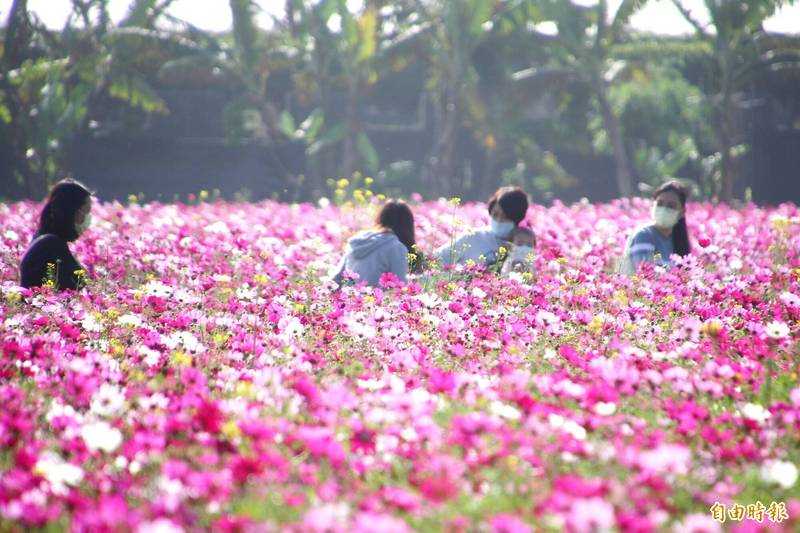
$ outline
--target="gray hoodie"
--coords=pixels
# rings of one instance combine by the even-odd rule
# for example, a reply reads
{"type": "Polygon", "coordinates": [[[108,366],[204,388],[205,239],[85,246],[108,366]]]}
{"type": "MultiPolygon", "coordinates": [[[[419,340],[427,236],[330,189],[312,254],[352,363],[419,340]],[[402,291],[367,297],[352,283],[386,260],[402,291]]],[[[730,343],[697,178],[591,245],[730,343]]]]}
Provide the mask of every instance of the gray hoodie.
{"type": "Polygon", "coordinates": [[[393,232],[384,232],[368,231],[352,237],[348,242],[348,250],[345,256],[339,264],[333,278],[340,286],[343,280],[342,275],[344,271],[354,272],[360,276],[355,283],[366,281],[371,287],[376,287],[382,274],[392,272],[402,281],[406,280],[408,269],[408,251],[393,232]]]}

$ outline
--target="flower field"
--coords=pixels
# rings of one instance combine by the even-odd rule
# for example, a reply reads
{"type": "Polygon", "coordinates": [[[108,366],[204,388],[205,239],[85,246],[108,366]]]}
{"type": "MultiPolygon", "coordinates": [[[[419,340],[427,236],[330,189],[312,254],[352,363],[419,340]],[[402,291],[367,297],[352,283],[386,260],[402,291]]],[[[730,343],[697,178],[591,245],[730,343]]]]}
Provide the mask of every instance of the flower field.
{"type": "MultiPolygon", "coordinates": [[[[800,210],[791,204],[771,209],[690,204],[687,216],[695,253],[670,272],[645,267],[633,280],[616,275],[613,267],[629,231],[649,218],[649,202],[532,206],[527,216],[538,237],[536,273],[500,278],[493,274],[442,272],[378,289],[347,288],[335,294],[323,277],[339,258],[346,238],[370,222],[371,208],[256,203],[96,204],[93,225],[71,249],[89,272],[90,290],[72,296],[18,288],[17,263],[32,235],[38,203],[0,204],[0,531],[263,531],[330,532],[475,531],[798,531],[800,519],[800,210]]],[[[483,204],[414,203],[419,247],[426,252],[448,241],[454,231],[486,223],[483,204]]]]}

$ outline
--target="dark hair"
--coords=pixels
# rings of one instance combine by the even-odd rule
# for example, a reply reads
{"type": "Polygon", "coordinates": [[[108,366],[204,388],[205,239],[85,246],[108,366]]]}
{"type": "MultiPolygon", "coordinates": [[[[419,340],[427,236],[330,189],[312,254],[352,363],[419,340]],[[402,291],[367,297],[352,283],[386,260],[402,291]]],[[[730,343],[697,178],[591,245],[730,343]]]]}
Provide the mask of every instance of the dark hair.
{"type": "Polygon", "coordinates": [[[54,234],[68,241],[74,241],[79,236],[75,227],[75,218],[78,211],[82,208],[86,201],[93,193],[81,183],[69,178],[60,181],[54,185],[50,191],[48,198],[40,214],[37,235],[54,234]]]}
{"type": "Polygon", "coordinates": [[[414,217],[410,207],[404,202],[397,200],[389,200],[384,205],[379,212],[376,218],[376,224],[381,228],[385,230],[391,230],[406,247],[410,253],[414,252],[414,248],[416,244],[415,239],[414,217]]]}
{"type": "Polygon", "coordinates": [[[524,220],[529,204],[527,195],[521,187],[513,186],[506,186],[498,189],[489,199],[487,203],[488,211],[491,212],[497,202],[507,217],[517,225],[524,220]]]}
{"type": "MultiPolygon", "coordinates": [[[[687,256],[691,251],[684,208],[684,216],[682,216],[673,228],[672,233],[673,249],[675,253],[681,256],[687,256]]],[[[685,208],[689,193],[688,189],[679,182],[673,180],[665,183],[658,187],[653,194],[654,200],[661,194],[665,192],[673,192],[678,196],[682,206],[685,208]]]]}

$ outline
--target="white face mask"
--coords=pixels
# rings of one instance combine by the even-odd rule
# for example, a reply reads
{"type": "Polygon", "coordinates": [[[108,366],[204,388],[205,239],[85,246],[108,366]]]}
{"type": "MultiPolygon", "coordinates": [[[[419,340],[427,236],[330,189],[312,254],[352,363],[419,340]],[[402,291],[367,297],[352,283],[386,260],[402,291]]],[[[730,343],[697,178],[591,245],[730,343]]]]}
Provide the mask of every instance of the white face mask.
{"type": "Polygon", "coordinates": [[[652,218],[656,226],[665,229],[674,227],[677,223],[680,217],[680,213],[676,210],[661,206],[654,205],[652,211],[652,218]]]}
{"type": "Polygon", "coordinates": [[[82,223],[76,225],[76,230],[79,236],[87,230],[91,224],[91,213],[87,213],[83,219],[82,223]]]}
{"type": "Polygon", "coordinates": [[[492,217],[490,220],[490,226],[492,233],[499,237],[504,238],[508,236],[514,228],[515,224],[511,221],[505,222],[499,222],[492,217]]]}

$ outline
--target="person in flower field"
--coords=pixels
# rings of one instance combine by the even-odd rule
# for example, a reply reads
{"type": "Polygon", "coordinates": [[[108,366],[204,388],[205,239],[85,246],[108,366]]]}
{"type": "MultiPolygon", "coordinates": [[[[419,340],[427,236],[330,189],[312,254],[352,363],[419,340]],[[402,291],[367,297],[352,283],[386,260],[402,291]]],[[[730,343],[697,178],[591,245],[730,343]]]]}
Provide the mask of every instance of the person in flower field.
{"type": "Polygon", "coordinates": [[[500,247],[507,248],[513,232],[525,218],[529,204],[528,197],[524,190],[519,187],[506,186],[499,189],[490,197],[487,203],[487,208],[490,218],[489,226],[475,230],[470,230],[458,236],[451,242],[446,243],[435,251],[436,260],[443,266],[457,263],[462,264],[472,261],[488,265],[492,265],[500,259],[500,247]]]}
{"type": "Polygon", "coordinates": [[[404,202],[397,200],[389,200],[382,207],[376,217],[375,229],[363,232],[349,239],[346,253],[340,262],[333,277],[334,281],[341,286],[347,279],[346,271],[359,275],[355,282],[365,282],[372,287],[376,287],[382,275],[386,273],[392,273],[401,281],[406,281],[409,270],[409,260],[411,256],[413,270],[419,262],[416,250],[414,217],[410,207],[404,202]]]}
{"type": "Polygon", "coordinates": [[[31,243],[22,258],[19,266],[20,284],[26,288],[50,285],[56,290],[79,289],[84,283],[86,273],[69,250],[68,243],[76,240],[89,227],[91,220],[92,192],[79,182],[71,179],[64,179],[53,186],[39,217],[38,228],[31,243]]]}
{"type": "Polygon", "coordinates": [[[691,251],[685,215],[688,191],[682,184],[676,181],[669,181],[660,186],[654,193],[654,203],[652,209],[652,221],[648,224],[637,229],[629,238],[626,247],[626,258],[630,274],[644,261],[667,267],[672,267],[671,255],[675,254],[682,256],[688,255],[691,251]]]}
{"type": "Polygon", "coordinates": [[[506,275],[512,272],[533,272],[533,265],[531,261],[531,254],[533,254],[536,243],[536,238],[534,233],[530,228],[518,226],[512,231],[510,238],[512,246],[511,251],[506,258],[501,269],[501,274],[506,275]]]}

